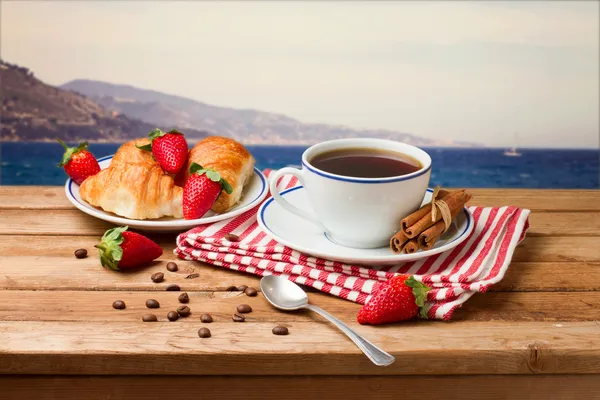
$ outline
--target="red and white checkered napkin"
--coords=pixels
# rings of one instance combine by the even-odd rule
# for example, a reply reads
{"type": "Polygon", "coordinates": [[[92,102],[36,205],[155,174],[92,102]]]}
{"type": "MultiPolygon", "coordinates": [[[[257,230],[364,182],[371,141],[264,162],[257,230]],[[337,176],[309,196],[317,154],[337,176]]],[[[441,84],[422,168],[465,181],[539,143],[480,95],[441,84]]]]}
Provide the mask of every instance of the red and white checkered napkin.
{"type": "MultiPolygon", "coordinates": [[[[415,278],[430,286],[426,308],[429,318],[449,320],[454,310],[460,306],[476,292],[485,292],[491,285],[500,281],[507,270],[515,248],[522,241],[529,226],[528,219],[530,211],[511,206],[498,208],[470,206],[475,222],[475,228],[469,238],[453,249],[427,258],[391,266],[351,265],[313,257],[293,250],[269,238],[258,225],[256,217],[258,206],[232,219],[199,226],[179,235],[174,253],[180,258],[187,260],[196,260],[215,265],[261,276],[271,274],[282,275],[293,281],[354,302],[365,304],[381,283],[398,273],[413,274],[415,278]],[[231,242],[223,238],[228,232],[240,236],[239,242],[231,242]]],[[[280,179],[278,186],[282,189],[298,185],[295,177],[286,176],[280,179]]]]}

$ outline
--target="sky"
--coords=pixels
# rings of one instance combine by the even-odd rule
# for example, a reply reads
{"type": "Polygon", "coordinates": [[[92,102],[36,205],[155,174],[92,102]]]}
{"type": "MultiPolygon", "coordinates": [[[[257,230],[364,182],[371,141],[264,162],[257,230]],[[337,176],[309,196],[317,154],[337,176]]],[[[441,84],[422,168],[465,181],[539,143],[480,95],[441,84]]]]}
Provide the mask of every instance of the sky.
{"type": "Polygon", "coordinates": [[[385,128],[440,140],[466,140],[493,146],[546,147],[599,147],[600,99],[599,1],[383,1],[264,1],[229,2],[191,1],[1,1],[0,6],[0,56],[6,61],[28,67],[43,81],[55,85],[82,78],[112,82],[184,96],[215,105],[282,113],[305,122],[321,122],[361,128],[385,128]]]}

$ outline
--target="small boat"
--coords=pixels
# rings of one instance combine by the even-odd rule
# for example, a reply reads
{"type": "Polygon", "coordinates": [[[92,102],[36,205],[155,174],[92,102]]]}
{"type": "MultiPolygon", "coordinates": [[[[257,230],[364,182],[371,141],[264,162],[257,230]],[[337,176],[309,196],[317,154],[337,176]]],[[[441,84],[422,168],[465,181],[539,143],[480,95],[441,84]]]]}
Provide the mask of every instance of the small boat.
{"type": "Polygon", "coordinates": [[[521,156],[521,153],[518,153],[515,147],[512,148],[504,151],[504,155],[507,156],[521,156]]]}
{"type": "MultiPolygon", "coordinates": [[[[511,157],[521,156],[521,153],[517,152],[517,151],[516,147],[512,147],[511,149],[508,149],[504,151],[504,156],[513,156],[511,157]]],[[[514,136],[515,144],[517,141],[517,133],[515,133],[514,136]]]]}

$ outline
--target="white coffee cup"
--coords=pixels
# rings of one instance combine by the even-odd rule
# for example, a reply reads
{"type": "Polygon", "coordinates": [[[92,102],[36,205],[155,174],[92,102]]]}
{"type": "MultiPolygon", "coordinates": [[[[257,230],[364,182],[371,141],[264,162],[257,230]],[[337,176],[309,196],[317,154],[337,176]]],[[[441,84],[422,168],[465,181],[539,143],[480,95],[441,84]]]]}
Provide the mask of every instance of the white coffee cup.
{"type": "Polygon", "coordinates": [[[323,230],[327,238],[333,242],[343,246],[355,248],[377,248],[389,245],[390,238],[398,231],[401,219],[418,209],[421,205],[429,183],[431,168],[431,158],[426,152],[414,146],[392,140],[363,138],[327,140],[310,147],[302,153],[302,169],[287,167],[274,172],[270,179],[270,189],[275,201],[288,211],[312,222],[323,230]],[[401,153],[418,161],[422,167],[418,170],[405,175],[382,178],[358,178],[329,173],[316,168],[310,164],[310,160],[317,155],[328,151],[345,148],[360,148],[379,149],[401,153]],[[306,191],[312,210],[302,210],[286,201],[279,193],[276,184],[280,177],[289,174],[296,176],[306,191]]]}

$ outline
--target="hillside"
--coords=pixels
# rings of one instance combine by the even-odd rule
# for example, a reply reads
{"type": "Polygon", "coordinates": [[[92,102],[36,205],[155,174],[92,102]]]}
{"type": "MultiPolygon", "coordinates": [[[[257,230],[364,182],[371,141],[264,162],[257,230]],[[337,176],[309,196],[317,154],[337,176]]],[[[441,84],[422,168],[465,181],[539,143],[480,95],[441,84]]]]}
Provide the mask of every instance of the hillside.
{"type": "Polygon", "coordinates": [[[192,128],[232,137],[247,144],[310,144],[320,141],[336,138],[368,136],[382,138],[388,138],[422,146],[449,145],[460,145],[455,142],[440,143],[405,133],[376,129],[354,129],[344,126],[310,123],[304,123],[284,115],[248,109],[238,109],[215,106],[183,97],[142,89],[127,85],[120,85],[90,80],[74,80],[61,86],[62,89],[69,90],[88,96],[106,108],[152,124],[192,128]]]}
{"type": "MultiPolygon", "coordinates": [[[[95,141],[118,142],[146,136],[156,125],[130,118],[116,111],[108,110],[87,97],[48,85],[37,79],[32,72],[26,68],[5,62],[0,60],[0,140],[5,141],[48,141],[58,137],[70,141],[95,141]]],[[[206,132],[187,130],[185,132],[189,139],[197,139],[207,136],[206,132]]],[[[172,127],[158,124],[163,129],[172,127]]]]}

